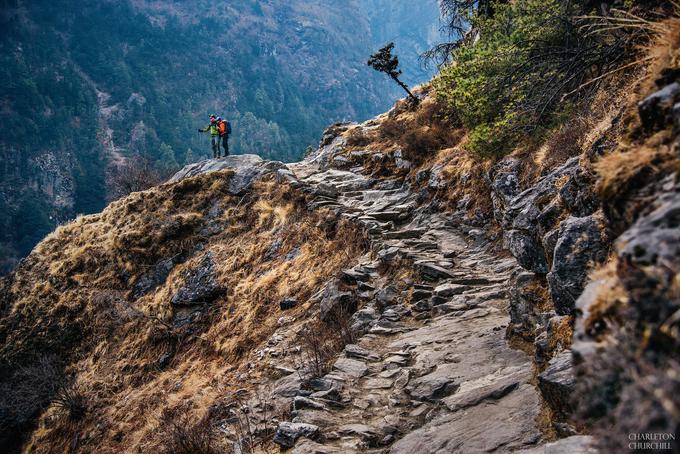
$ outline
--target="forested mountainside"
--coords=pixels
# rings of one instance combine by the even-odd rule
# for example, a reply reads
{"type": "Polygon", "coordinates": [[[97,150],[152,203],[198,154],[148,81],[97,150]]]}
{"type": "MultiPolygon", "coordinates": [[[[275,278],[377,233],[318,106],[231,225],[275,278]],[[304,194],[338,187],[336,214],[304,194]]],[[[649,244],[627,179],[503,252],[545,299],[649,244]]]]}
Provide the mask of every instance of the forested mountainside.
{"type": "Polygon", "coordinates": [[[61,2],[4,0],[0,14],[0,207],[0,273],[6,272],[56,225],[79,214],[101,210],[107,199],[107,168],[131,155],[145,155],[169,170],[207,156],[209,139],[195,132],[207,122],[209,113],[225,114],[235,126],[231,144],[236,153],[256,153],[267,158],[289,161],[300,158],[307,146],[316,143],[324,126],[332,121],[365,119],[387,108],[398,95],[397,88],[364,65],[369,54],[387,38],[405,46],[402,58],[410,69],[405,78],[411,84],[425,81],[429,75],[417,65],[418,53],[433,43],[438,17],[437,0],[420,1],[416,9],[407,1],[344,0],[339,2],[284,0],[175,1],[161,2],[143,0],[101,1],[66,0],[61,2]]]}

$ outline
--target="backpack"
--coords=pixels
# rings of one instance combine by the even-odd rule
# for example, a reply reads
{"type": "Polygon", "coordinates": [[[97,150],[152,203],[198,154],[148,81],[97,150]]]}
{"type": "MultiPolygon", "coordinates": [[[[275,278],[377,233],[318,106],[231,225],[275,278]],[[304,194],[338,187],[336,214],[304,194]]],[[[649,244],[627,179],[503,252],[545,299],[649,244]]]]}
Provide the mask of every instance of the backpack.
{"type": "Polygon", "coordinates": [[[232,130],[230,122],[223,120],[218,124],[218,128],[220,135],[229,134],[231,134],[232,130]]]}

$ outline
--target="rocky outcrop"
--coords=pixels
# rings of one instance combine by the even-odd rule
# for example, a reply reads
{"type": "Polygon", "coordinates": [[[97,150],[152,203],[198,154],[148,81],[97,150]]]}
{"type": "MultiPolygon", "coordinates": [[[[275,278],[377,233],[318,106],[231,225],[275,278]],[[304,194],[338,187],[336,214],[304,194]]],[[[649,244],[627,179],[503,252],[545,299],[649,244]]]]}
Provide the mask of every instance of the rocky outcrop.
{"type": "Polygon", "coordinates": [[[575,378],[572,363],[572,355],[571,351],[566,350],[556,355],[550,362],[546,370],[539,374],[539,386],[547,402],[553,410],[563,417],[570,415],[573,411],[573,395],[575,387],[575,378]]]}
{"type": "Polygon", "coordinates": [[[523,268],[538,274],[547,274],[551,269],[557,244],[564,235],[556,229],[560,219],[565,213],[584,218],[594,213],[598,205],[593,186],[593,178],[588,170],[581,166],[579,157],[571,158],[564,164],[540,179],[526,190],[519,192],[519,165],[516,158],[510,157],[498,163],[490,173],[495,218],[504,227],[504,240],[507,247],[523,268]]]}
{"type": "Polygon", "coordinates": [[[581,218],[571,217],[561,223],[554,251],[553,265],[547,278],[552,298],[556,312],[561,315],[570,315],[575,307],[575,302],[584,289],[589,270],[596,264],[603,263],[607,256],[607,242],[600,222],[594,215],[581,218]]]}
{"type": "Polygon", "coordinates": [[[213,270],[213,263],[212,256],[209,252],[197,266],[186,271],[183,277],[183,285],[175,292],[171,298],[171,304],[175,306],[190,306],[204,304],[208,304],[226,292],[226,289],[219,285],[216,281],[213,270]]]}
{"type": "Polygon", "coordinates": [[[230,156],[218,159],[207,160],[186,166],[169,179],[167,183],[173,183],[192,176],[225,170],[229,170],[234,171],[229,183],[229,193],[236,195],[243,194],[251,185],[255,181],[263,176],[281,169],[285,168],[285,164],[275,161],[265,161],[257,155],[247,155],[242,155],[230,156]]]}

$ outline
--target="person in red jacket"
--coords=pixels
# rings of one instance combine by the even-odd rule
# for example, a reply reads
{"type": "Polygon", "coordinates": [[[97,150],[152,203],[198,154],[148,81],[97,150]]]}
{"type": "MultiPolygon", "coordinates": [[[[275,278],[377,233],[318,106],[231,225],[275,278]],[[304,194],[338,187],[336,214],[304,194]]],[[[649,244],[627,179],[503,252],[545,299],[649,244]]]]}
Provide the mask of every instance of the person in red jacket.
{"type": "Polygon", "coordinates": [[[217,125],[222,145],[224,149],[224,155],[225,157],[229,156],[229,147],[228,140],[232,130],[231,125],[229,121],[218,117],[217,120],[217,125]]]}

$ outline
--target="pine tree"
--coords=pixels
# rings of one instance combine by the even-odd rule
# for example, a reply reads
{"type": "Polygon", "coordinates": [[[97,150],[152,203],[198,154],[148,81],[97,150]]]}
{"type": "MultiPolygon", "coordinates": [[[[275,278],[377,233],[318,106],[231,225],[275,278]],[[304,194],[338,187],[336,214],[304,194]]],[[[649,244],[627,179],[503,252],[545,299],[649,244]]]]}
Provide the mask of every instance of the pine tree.
{"type": "Polygon", "coordinates": [[[414,103],[418,103],[418,100],[409,89],[408,86],[399,79],[399,77],[403,72],[399,69],[399,61],[397,56],[392,54],[394,47],[394,43],[389,43],[372,55],[369,59],[367,64],[377,71],[385,73],[397,83],[401,87],[406,91],[409,97],[414,103]]]}

